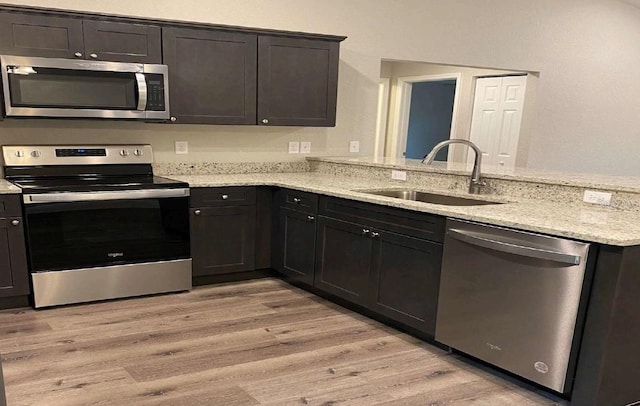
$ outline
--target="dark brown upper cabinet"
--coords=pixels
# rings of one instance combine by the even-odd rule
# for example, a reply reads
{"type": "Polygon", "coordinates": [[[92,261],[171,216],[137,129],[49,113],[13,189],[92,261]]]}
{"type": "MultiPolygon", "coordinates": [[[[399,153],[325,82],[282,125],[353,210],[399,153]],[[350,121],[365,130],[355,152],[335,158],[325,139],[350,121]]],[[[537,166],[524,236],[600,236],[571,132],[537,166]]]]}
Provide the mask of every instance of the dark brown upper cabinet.
{"type": "Polygon", "coordinates": [[[287,126],[335,126],[339,51],[339,42],[321,39],[293,38],[216,30],[175,27],[164,27],[163,32],[164,62],[169,68],[171,120],[177,123],[212,124],[249,124],[287,126]]]}
{"type": "Polygon", "coordinates": [[[169,68],[170,100],[171,120],[180,123],[211,124],[256,124],[256,113],[257,35],[201,29],[168,27],[163,29],[164,62],[169,68]]]}
{"type": "Polygon", "coordinates": [[[0,12],[0,54],[11,55],[66,58],[144,63],[162,63],[161,42],[161,31],[159,26],[114,21],[86,20],[71,16],[58,16],[8,12],[0,12]]]}
{"type": "Polygon", "coordinates": [[[258,124],[265,125],[296,126],[335,126],[339,54],[339,43],[330,41],[269,36],[259,36],[258,44],[258,124]]]}

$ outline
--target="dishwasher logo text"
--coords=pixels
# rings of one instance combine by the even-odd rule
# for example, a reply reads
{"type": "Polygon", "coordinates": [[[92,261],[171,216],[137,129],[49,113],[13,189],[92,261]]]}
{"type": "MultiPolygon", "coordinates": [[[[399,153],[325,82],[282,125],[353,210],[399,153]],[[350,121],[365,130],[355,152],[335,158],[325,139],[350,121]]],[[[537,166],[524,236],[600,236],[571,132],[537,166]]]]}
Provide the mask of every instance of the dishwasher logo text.
{"type": "Polygon", "coordinates": [[[500,346],[492,344],[487,342],[486,344],[489,348],[489,349],[498,351],[502,351],[502,348],[500,346]]]}
{"type": "Polygon", "coordinates": [[[107,256],[111,258],[116,258],[125,256],[123,252],[113,252],[111,253],[107,253],[107,256]]]}
{"type": "Polygon", "coordinates": [[[549,368],[547,364],[543,362],[539,361],[534,363],[534,367],[536,370],[537,371],[543,374],[546,374],[549,370],[549,368]]]}

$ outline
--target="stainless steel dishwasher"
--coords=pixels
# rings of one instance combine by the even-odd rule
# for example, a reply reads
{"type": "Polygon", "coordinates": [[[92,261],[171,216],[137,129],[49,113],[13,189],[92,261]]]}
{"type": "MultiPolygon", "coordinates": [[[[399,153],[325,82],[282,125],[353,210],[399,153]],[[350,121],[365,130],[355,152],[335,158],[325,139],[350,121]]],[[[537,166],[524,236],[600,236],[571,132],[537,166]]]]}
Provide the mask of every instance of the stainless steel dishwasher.
{"type": "Polygon", "coordinates": [[[448,219],[444,248],[435,336],[436,340],[455,349],[558,392],[566,394],[571,390],[578,342],[582,327],[581,297],[590,278],[584,277],[590,244],[470,222],[448,219]]]}

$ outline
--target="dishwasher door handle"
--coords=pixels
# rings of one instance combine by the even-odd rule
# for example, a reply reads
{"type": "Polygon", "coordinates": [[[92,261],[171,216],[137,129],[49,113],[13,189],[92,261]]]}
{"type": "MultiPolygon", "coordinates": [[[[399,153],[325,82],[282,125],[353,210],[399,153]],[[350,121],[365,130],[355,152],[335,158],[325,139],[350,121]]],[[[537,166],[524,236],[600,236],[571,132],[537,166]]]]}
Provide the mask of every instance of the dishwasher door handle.
{"type": "Polygon", "coordinates": [[[565,264],[574,265],[579,265],[581,261],[581,256],[569,253],[547,250],[524,245],[515,244],[511,242],[500,241],[493,235],[492,235],[450,228],[447,233],[450,237],[467,243],[498,251],[539,259],[549,260],[565,264]]]}

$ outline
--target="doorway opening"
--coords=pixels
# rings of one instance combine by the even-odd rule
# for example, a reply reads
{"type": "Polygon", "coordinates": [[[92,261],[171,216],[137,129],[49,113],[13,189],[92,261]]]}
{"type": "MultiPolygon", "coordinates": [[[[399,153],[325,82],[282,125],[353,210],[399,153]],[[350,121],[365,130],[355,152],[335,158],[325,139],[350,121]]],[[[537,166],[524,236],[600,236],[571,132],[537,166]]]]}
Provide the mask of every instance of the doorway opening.
{"type": "MultiPolygon", "coordinates": [[[[505,169],[513,165],[517,166],[527,166],[529,148],[536,102],[535,98],[539,77],[539,73],[533,71],[438,64],[425,62],[386,60],[382,60],[380,66],[380,80],[375,156],[394,159],[415,158],[420,159],[440,141],[451,138],[477,141],[481,144],[494,145],[494,139],[497,146],[492,154],[498,160],[495,164],[505,169]],[[438,134],[423,144],[414,145],[410,129],[414,128],[413,113],[425,110],[419,108],[411,109],[412,96],[418,97],[413,93],[420,93],[420,86],[429,86],[426,82],[441,82],[452,87],[451,81],[456,83],[452,102],[450,97],[442,97],[442,105],[448,106],[450,112],[436,114],[437,118],[451,125],[447,135],[446,126],[439,126],[438,134]],[[526,80],[526,86],[515,87],[503,79],[503,86],[497,94],[501,95],[505,108],[499,109],[506,114],[494,114],[495,119],[502,124],[502,134],[511,133],[509,139],[502,135],[497,126],[493,126],[494,131],[483,132],[481,137],[490,137],[491,142],[481,142],[476,135],[471,136],[472,116],[476,117],[475,128],[490,121],[476,119],[484,115],[490,115],[488,111],[474,112],[475,96],[479,94],[476,88],[477,82],[492,77],[513,77],[526,80]],[[517,98],[521,103],[521,116],[512,112],[511,101],[517,98]]],[[[446,159],[450,163],[452,168],[458,168],[460,163],[466,163],[470,150],[465,146],[453,144],[448,148],[444,148],[436,159],[441,160],[446,159]]],[[[489,156],[485,156],[487,162],[490,162],[489,156]]],[[[430,126],[422,124],[423,129],[430,126]]]]}
{"type": "MultiPolygon", "coordinates": [[[[394,142],[390,146],[390,156],[401,158],[422,159],[437,143],[451,138],[455,132],[455,119],[457,111],[460,74],[455,73],[442,75],[427,75],[403,77],[398,77],[396,87],[395,124],[392,130],[394,142]]],[[[437,155],[436,160],[446,160],[448,152],[444,149],[437,155]]]]}

